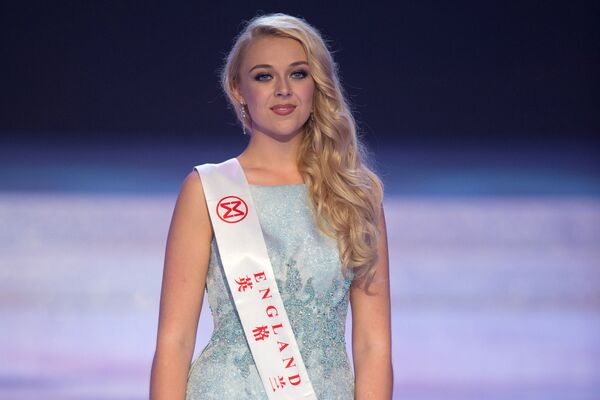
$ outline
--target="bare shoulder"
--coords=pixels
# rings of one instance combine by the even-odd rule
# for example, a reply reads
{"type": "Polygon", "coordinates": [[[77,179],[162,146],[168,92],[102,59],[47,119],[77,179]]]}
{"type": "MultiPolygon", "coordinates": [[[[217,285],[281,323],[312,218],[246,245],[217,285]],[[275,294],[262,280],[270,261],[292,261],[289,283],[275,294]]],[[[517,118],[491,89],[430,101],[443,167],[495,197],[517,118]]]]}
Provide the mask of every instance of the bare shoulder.
{"type": "Polygon", "coordinates": [[[194,206],[197,208],[206,208],[206,201],[204,196],[204,192],[200,176],[198,172],[194,169],[185,176],[185,177],[181,185],[179,196],[183,201],[190,202],[192,206],[194,206]]]}
{"type": "Polygon", "coordinates": [[[201,235],[205,237],[212,234],[212,229],[209,214],[207,208],[200,176],[195,169],[187,174],[181,185],[174,212],[174,221],[178,222],[181,227],[187,230],[192,230],[197,235],[201,235]]]}
{"type": "Polygon", "coordinates": [[[202,303],[211,250],[212,229],[200,178],[197,172],[193,169],[183,180],[175,205],[168,234],[165,255],[159,322],[159,343],[181,343],[185,345],[186,357],[191,356],[194,347],[197,325],[202,303]]]}
{"type": "Polygon", "coordinates": [[[198,172],[194,169],[188,173],[184,179],[181,186],[180,191],[180,197],[182,194],[189,195],[196,195],[201,194],[204,199],[204,194],[200,176],[198,172]]]}

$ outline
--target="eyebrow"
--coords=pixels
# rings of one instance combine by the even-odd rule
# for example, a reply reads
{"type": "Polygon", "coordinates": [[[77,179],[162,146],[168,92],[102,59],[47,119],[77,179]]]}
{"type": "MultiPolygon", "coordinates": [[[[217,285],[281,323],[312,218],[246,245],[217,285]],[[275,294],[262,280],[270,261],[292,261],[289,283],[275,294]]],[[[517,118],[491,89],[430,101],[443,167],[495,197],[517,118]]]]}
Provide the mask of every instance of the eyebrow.
{"type": "MultiPolygon", "coordinates": [[[[263,68],[272,69],[273,67],[272,65],[266,64],[257,64],[248,71],[249,72],[253,71],[255,69],[259,68],[263,68]]],[[[308,65],[308,62],[306,61],[297,61],[290,64],[289,65],[290,67],[294,67],[300,65],[308,65]]]]}

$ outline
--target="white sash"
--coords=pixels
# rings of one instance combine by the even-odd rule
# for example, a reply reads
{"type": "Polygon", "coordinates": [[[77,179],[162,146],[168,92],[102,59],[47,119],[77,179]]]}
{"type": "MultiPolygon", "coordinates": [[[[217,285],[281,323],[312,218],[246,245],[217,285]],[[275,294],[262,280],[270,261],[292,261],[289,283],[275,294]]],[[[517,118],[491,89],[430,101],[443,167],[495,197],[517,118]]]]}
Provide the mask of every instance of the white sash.
{"type": "Polygon", "coordinates": [[[236,157],[219,164],[205,164],[194,167],[200,175],[213,228],[230,291],[235,303],[245,335],[269,400],[290,400],[305,399],[318,400],[311,384],[277,286],[257,214],[245,175],[236,157]]]}

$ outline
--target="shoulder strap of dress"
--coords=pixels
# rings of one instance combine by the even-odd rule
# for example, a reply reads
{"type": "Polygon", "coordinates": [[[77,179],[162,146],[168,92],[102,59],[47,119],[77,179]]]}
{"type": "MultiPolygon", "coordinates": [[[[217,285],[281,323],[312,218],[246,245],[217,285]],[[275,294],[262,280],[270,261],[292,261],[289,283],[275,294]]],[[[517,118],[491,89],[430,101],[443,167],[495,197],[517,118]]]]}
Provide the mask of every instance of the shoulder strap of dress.
{"type": "Polygon", "coordinates": [[[220,164],[204,164],[195,167],[201,178],[207,205],[229,288],[239,315],[245,335],[269,400],[317,399],[306,370],[277,285],[256,210],[245,175],[237,159],[233,158],[220,164]]]}

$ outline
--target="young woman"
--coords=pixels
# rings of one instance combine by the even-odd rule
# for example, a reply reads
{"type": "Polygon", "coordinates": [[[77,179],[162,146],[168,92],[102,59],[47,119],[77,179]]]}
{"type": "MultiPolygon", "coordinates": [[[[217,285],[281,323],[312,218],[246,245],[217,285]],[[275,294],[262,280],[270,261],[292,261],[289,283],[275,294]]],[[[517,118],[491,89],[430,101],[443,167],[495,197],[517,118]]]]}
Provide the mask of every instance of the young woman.
{"type": "MultiPolygon", "coordinates": [[[[357,138],[355,123],[339,82],[336,65],[319,32],[304,20],[283,14],[258,16],[250,21],[238,37],[226,60],[222,75],[223,88],[249,139],[248,146],[237,158],[249,185],[278,287],[312,386],[318,399],[392,399],[390,303],[386,231],[382,203],[382,183],[365,164],[362,147],[357,138]],[[352,308],[352,341],[354,374],[350,366],[345,345],[345,322],[349,300],[352,308]]],[[[157,341],[150,386],[150,399],[268,399],[228,287],[210,219],[200,175],[193,170],[183,182],[175,207],[167,241],[157,341]],[[215,325],[211,340],[192,363],[198,321],[205,287],[215,325]]]]}

